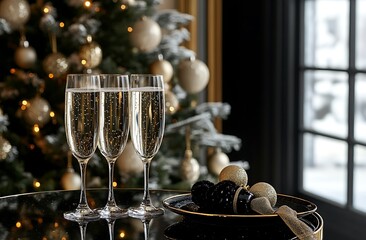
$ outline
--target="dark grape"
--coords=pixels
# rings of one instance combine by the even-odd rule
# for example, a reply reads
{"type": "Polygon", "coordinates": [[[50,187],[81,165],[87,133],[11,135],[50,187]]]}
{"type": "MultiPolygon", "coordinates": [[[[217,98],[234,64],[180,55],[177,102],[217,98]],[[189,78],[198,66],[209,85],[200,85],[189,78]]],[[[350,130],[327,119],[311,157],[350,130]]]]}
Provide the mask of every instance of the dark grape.
{"type": "Polygon", "coordinates": [[[212,212],[217,213],[226,213],[228,214],[233,212],[233,200],[237,186],[233,181],[229,180],[224,180],[219,182],[213,186],[207,191],[207,196],[205,197],[209,200],[208,201],[210,204],[209,208],[212,212]]]}

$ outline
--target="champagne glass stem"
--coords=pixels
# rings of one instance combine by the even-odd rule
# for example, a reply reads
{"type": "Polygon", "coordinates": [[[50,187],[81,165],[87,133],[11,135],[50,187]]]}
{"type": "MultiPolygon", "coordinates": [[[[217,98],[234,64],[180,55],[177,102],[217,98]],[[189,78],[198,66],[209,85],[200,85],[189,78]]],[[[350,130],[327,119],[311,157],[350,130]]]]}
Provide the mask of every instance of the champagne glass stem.
{"type": "Polygon", "coordinates": [[[87,222],[80,222],[79,224],[80,234],[80,238],[81,240],[85,240],[86,234],[87,223],[88,224],[87,222]]]}
{"type": "Polygon", "coordinates": [[[114,194],[113,187],[113,183],[114,169],[115,161],[113,160],[114,161],[109,160],[108,163],[109,180],[108,195],[107,205],[111,206],[115,206],[116,204],[114,194]]]}
{"type": "Polygon", "coordinates": [[[151,204],[149,189],[149,175],[150,165],[151,161],[149,160],[145,160],[144,162],[143,160],[144,172],[144,192],[143,196],[142,205],[148,206],[152,205],[151,204]]]}
{"type": "Polygon", "coordinates": [[[81,185],[80,198],[78,208],[83,208],[81,209],[88,208],[89,208],[87,201],[86,194],[86,174],[87,160],[85,161],[79,161],[80,170],[81,182],[82,180],[81,185]]]}

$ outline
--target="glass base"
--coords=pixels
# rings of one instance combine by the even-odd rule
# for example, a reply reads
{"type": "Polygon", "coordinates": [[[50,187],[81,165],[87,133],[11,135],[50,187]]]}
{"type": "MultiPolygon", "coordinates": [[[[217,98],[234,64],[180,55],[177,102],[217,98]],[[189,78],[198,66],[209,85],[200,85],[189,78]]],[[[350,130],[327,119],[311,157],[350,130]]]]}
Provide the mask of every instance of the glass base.
{"type": "Polygon", "coordinates": [[[75,210],[66,212],[64,214],[64,218],[68,220],[75,221],[89,221],[96,220],[100,219],[100,214],[99,216],[98,212],[91,210],[93,209],[87,208],[76,208],[75,210]]]}
{"type": "Polygon", "coordinates": [[[145,219],[149,219],[157,217],[163,215],[165,212],[163,208],[157,208],[153,206],[150,206],[142,205],[138,207],[130,207],[128,210],[128,215],[133,218],[145,219]]]}
{"type": "Polygon", "coordinates": [[[114,219],[126,217],[128,216],[128,210],[126,209],[121,209],[120,207],[116,206],[105,206],[104,208],[100,208],[96,210],[99,214],[101,218],[112,219],[114,219]]]}

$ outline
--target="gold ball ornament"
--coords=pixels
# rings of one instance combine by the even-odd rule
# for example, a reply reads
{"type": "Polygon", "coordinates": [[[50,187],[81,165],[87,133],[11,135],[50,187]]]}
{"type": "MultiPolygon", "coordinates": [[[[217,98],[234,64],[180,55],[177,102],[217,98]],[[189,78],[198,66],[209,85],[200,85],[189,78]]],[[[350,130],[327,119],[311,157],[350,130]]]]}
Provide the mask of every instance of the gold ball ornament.
{"type": "Polygon", "coordinates": [[[249,188],[249,191],[256,197],[267,197],[270,202],[272,207],[274,207],[277,202],[277,193],[274,187],[268,183],[264,182],[258,182],[249,188]]]}
{"type": "Polygon", "coordinates": [[[39,96],[37,96],[32,99],[28,101],[27,106],[23,113],[23,116],[26,122],[31,125],[37,124],[42,127],[44,125],[50,120],[50,115],[51,107],[47,100],[39,96]]]}
{"type": "Polygon", "coordinates": [[[176,113],[179,108],[179,101],[175,94],[173,92],[169,91],[165,91],[165,103],[166,113],[171,115],[175,113],[176,113]]]}
{"type": "Polygon", "coordinates": [[[79,56],[83,66],[87,69],[92,69],[96,67],[101,63],[103,56],[102,50],[99,44],[93,41],[89,42],[88,42],[81,46],[80,50],[79,51],[79,56]]]}
{"type": "Polygon", "coordinates": [[[61,76],[67,73],[69,66],[67,58],[62,54],[57,52],[56,52],[48,55],[47,55],[43,61],[43,68],[47,74],[53,74],[56,78],[61,76]]]}
{"type": "Polygon", "coordinates": [[[222,152],[221,148],[217,148],[209,157],[207,161],[207,165],[209,172],[210,172],[216,176],[220,176],[219,175],[223,168],[229,165],[230,163],[229,157],[228,157],[226,153],[222,152]]]}
{"type": "Polygon", "coordinates": [[[162,38],[162,32],[160,27],[158,23],[155,22],[155,21],[148,17],[143,17],[134,24],[132,32],[130,32],[129,39],[132,46],[137,48],[139,51],[144,52],[149,52],[156,48],[160,43],[162,38]]]}
{"type": "Polygon", "coordinates": [[[247,186],[248,181],[248,177],[247,173],[245,169],[237,165],[228,165],[222,169],[219,175],[219,181],[228,180],[230,180],[240,186],[247,186]]]}
{"type": "Polygon", "coordinates": [[[19,29],[29,20],[30,14],[30,6],[27,0],[1,0],[0,3],[0,18],[4,18],[9,24],[11,28],[15,30],[19,29]]]}
{"type": "Polygon", "coordinates": [[[119,158],[117,159],[116,164],[120,174],[123,176],[131,176],[136,175],[142,172],[143,170],[143,166],[142,162],[140,158],[137,154],[131,141],[128,141],[126,145],[124,150],[119,158]]]}
{"type": "Polygon", "coordinates": [[[159,59],[158,61],[153,62],[150,66],[150,72],[153,74],[159,74],[163,75],[164,82],[166,83],[170,82],[173,76],[173,67],[169,61],[163,59],[159,59]]]}
{"type": "Polygon", "coordinates": [[[61,185],[64,190],[76,190],[80,189],[81,183],[81,178],[79,174],[72,168],[67,168],[66,172],[62,175],[60,182],[61,185]]]}
{"type": "Polygon", "coordinates": [[[195,59],[190,59],[188,60],[184,60],[179,63],[177,73],[178,79],[178,83],[187,93],[192,94],[198,93],[204,89],[207,85],[209,80],[209,76],[210,76],[208,67],[205,63],[199,60],[195,59]]]}
{"type": "Polygon", "coordinates": [[[192,156],[192,151],[190,150],[186,150],[185,152],[185,156],[181,163],[181,175],[182,179],[191,183],[193,183],[197,181],[200,175],[200,167],[198,161],[194,158],[192,156]]]}
{"type": "Polygon", "coordinates": [[[6,139],[1,135],[0,136],[0,161],[3,160],[5,160],[7,157],[9,152],[11,151],[12,147],[9,141],[6,139]]]}
{"type": "Polygon", "coordinates": [[[29,47],[23,46],[19,46],[16,50],[14,56],[15,63],[20,67],[26,69],[31,68],[35,63],[37,59],[37,55],[35,50],[33,47],[27,46],[29,47]]]}

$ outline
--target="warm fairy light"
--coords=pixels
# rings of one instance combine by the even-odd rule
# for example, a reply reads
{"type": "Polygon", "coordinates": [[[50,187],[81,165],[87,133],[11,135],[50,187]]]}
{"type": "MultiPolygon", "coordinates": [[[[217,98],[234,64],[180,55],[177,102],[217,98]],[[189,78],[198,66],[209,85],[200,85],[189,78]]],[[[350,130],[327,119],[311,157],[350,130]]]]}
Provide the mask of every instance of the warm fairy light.
{"type": "Polygon", "coordinates": [[[128,8],[127,7],[125,4],[122,4],[120,8],[122,9],[120,10],[124,10],[128,8]]]}
{"type": "Polygon", "coordinates": [[[55,113],[52,111],[51,110],[49,114],[51,118],[55,117],[55,113]]]}
{"type": "Polygon", "coordinates": [[[89,34],[86,38],[87,42],[91,42],[92,40],[92,36],[90,35],[89,34]]]}
{"type": "Polygon", "coordinates": [[[87,61],[84,59],[82,59],[81,62],[82,65],[86,65],[87,61]]]}
{"type": "Polygon", "coordinates": [[[54,78],[54,74],[50,73],[49,72],[48,76],[51,80],[52,79],[54,78]]]}
{"type": "Polygon", "coordinates": [[[35,145],[34,144],[30,144],[29,147],[29,149],[34,150],[35,149],[35,145]]]}
{"type": "Polygon", "coordinates": [[[59,25],[62,29],[65,25],[64,22],[60,22],[59,25]]]}
{"type": "Polygon", "coordinates": [[[39,217],[38,219],[37,217],[37,222],[38,224],[42,224],[44,222],[43,219],[44,218],[39,217]]]}
{"type": "Polygon", "coordinates": [[[85,7],[89,8],[91,6],[91,2],[89,1],[85,1],[84,4],[85,7]]]}
{"type": "Polygon", "coordinates": [[[113,187],[117,187],[117,182],[113,181],[113,187]]]}
{"type": "Polygon", "coordinates": [[[37,125],[36,123],[33,127],[33,131],[36,133],[38,133],[40,130],[38,123],[37,125]]]}
{"type": "Polygon", "coordinates": [[[39,188],[41,185],[42,184],[38,181],[36,179],[33,183],[34,188],[39,188]]]}
{"type": "Polygon", "coordinates": [[[132,27],[128,27],[127,30],[128,32],[132,32],[133,30],[133,28],[132,27]]]}
{"type": "Polygon", "coordinates": [[[63,236],[61,239],[62,240],[67,240],[67,238],[63,236]]]}
{"type": "Polygon", "coordinates": [[[57,222],[55,222],[54,225],[55,228],[58,228],[59,227],[59,223],[57,222]]]}
{"type": "Polygon", "coordinates": [[[28,104],[27,100],[22,100],[21,110],[23,110],[23,111],[27,109],[27,104],[28,104]]]}
{"type": "Polygon", "coordinates": [[[11,68],[10,71],[11,74],[13,74],[17,71],[13,68],[11,68]]]}
{"type": "Polygon", "coordinates": [[[48,12],[49,14],[49,10],[50,11],[48,7],[44,7],[43,12],[47,14],[48,12]]]}
{"type": "Polygon", "coordinates": [[[21,222],[17,221],[19,222],[16,222],[15,226],[17,227],[15,228],[21,228],[22,226],[21,222]]]}
{"type": "Polygon", "coordinates": [[[121,238],[124,238],[126,235],[124,231],[121,231],[119,234],[120,239],[121,238]]]}

